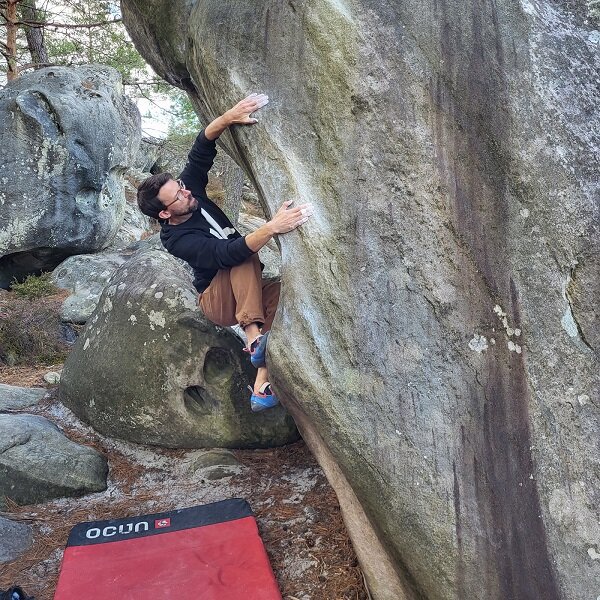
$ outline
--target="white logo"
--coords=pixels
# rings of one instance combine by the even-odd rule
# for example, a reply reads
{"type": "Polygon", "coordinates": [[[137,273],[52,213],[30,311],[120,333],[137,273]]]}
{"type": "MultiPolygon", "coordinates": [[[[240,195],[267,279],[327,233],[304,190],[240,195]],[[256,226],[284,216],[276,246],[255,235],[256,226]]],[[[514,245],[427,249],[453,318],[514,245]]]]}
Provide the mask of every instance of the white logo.
{"type": "Polygon", "coordinates": [[[100,537],[111,537],[117,535],[126,535],[133,532],[137,533],[141,530],[146,531],[150,530],[148,522],[143,521],[134,524],[132,523],[117,526],[107,526],[102,529],[98,528],[92,528],[86,531],[86,538],[91,539],[96,539],[100,537]]]}

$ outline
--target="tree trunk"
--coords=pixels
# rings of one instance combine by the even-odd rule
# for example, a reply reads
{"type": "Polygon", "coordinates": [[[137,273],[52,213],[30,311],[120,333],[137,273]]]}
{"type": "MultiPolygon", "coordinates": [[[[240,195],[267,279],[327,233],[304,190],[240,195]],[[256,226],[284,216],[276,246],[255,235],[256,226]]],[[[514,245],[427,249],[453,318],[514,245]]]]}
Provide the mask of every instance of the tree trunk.
{"type": "Polygon", "coordinates": [[[6,52],[5,56],[8,64],[7,79],[9,81],[15,80],[19,75],[17,63],[17,5],[20,0],[7,0],[6,5],[6,25],[7,31],[6,52]]]}
{"type": "MultiPolygon", "coordinates": [[[[28,47],[34,68],[40,68],[41,65],[46,65],[49,61],[48,55],[44,40],[44,30],[42,26],[35,27],[25,26],[25,30],[28,47]]],[[[23,0],[21,6],[21,15],[23,21],[31,21],[40,22],[44,20],[44,15],[42,11],[38,11],[36,5],[36,0],[23,0]]]]}

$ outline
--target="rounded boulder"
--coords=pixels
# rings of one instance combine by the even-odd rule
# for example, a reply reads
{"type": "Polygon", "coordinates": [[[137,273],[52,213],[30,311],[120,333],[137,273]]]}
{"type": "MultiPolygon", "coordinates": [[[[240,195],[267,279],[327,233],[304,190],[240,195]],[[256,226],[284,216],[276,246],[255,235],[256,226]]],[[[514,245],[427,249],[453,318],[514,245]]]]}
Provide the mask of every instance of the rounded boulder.
{"type": "Polygon", "coordinates": [[[241,340],[229,329],[216,326],[205,318],[197,306],[197,296],[187,271],[178,260],[164,252],[150,250],[137,253],[114,274],[101,296],[97,307],[65,364],[60,387],[61,401],[97,430],[105,434],[134,442],[181,448],[219,447],[250,448],[279,446],[299,439],[293,419],[280,407],[258,414],[250,412],[248,386],[255,374],[241,340]]]}

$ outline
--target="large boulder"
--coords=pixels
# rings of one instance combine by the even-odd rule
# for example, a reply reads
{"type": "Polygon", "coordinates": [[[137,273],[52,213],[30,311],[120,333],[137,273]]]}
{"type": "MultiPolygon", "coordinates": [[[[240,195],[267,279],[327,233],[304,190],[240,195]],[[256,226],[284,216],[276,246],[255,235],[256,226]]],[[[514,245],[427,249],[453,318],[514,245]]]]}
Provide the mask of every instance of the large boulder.
{"type": "MultiPolygon", "coordinates": [[[[136,200],[125,202],[123,221],[121,226],[110,244],[109,249],[121,249],[125,248],[131,244],[142,239],[153,232],[150,218],[143,214],[139,209],[136,200]]],[[[131,183],[127,182],[128,188],[131,183]]]]}
{"type": "Polygon", "coordinates": [[[108,468],[106,459],[94,449],[74,443],[64,436],[55,425],[43,417],[23,414],[15,415],[0,415],[0,507],[4,506],[4,499],[8,498],[19,504],[31,504],[65,496],[76,496],[105,490],[108,468]]]}
{"type": "Polygon", "coordinates": [[[225,447],[248,448],[277,446],[296,440],[298,435],[294,422],[281,406],[259,414],[250,412],[248,386],[255,374],[241,341],[230,329],[218,327],[206,320],[197,306],[197,297],[188,270],[175,258],[163,251],[141,250],[114,274],[104,291],[93,315],[66,361],[59,388],[61,401],[97,430],[105,434],[135,442],[173,447],[225,447]]]}
{"type": "Polygon", "coordinates": [[[140,117],[136,107],[124,94],[120,76],[114,69],[102,66],[52,67],[29,72],[0,90],[0,143],[3,149],[3,159],[0,163],[0,215],[3,225],[0,231],[0,286],[6,287],[14,277],[20,278],[29,273],[50,270],[68,256],[102,249],[112,241],[121,225],[125,209],[122,174],[133,161],[141,138],[140,117]]]}
{"type": "Polygon", "coordinates": [[[159,138],[150,137],[144,136],[141,140],[139,148],[135,158],[133,167],[138,171],[144,173],[149,174],[157,161],[162,147],[165,142],[159,138]]]}
{"type": "Polygon", "coordinates": [[[424,0],[364,0],[315,3],[224,0],[122,0],[124,20],[136,45],[163,77],[189,91],[207,122],[252,90],[269,93],[271,100],[254,127],[236,128],[220,140],[258,186],[267,215],[288,197],[315,202],[316,214],[300,231],[281,237],[283,290],[268,357],[271,373],[280,393],[333,481],[375,598],[482,599],[595,599],[600,575],[599,452],[597,259],[599,250],[597,157],[600,126],[597,89],[600,34],[568,7],[584,2],[424,0]]]}

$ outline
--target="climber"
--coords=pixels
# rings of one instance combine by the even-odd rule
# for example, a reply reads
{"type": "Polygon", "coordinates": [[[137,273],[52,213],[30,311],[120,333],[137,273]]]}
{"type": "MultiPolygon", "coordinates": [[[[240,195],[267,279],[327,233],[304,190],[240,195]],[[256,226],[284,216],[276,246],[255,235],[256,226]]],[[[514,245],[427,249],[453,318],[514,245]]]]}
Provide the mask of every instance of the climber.
{"type": "Polygon", "coordinates": [[[312,214],[312,204],[293,205],[293,200],[285,201],[272,219],[251,233],[243,237],[237,232],[228,218],[206,195],[208,174],[216,155],[216,139],[231,125],[253,125],[259,121],[251,115],[268,103],[268,96],[261,94],[251,94],[209,124],[198,136],[188,156],[187,164],[177,180],[169,172],[150,176],[139,186],[137,194],[138,205],[143,213],[161,222],[161,242],[171,254],[188,262],[194,270],[194,284],[199,294],[199,304],[206,317],[218,325],[227,326],[238,324],[243,328],[247,339],[246,349],[253,364],[258,370],[251,396],[251,407],[254,412],[277,405],[278,401],[271,387],[265,363],[266,344],[279,299],[280,283],[261,279],[262,266],[256,253],[274,236],[289,233],[305,223],[312,214]]]}

